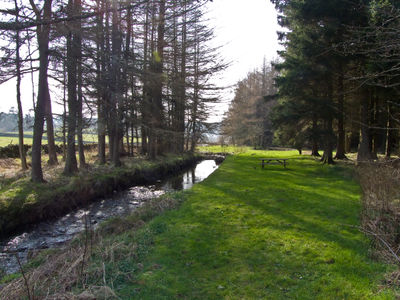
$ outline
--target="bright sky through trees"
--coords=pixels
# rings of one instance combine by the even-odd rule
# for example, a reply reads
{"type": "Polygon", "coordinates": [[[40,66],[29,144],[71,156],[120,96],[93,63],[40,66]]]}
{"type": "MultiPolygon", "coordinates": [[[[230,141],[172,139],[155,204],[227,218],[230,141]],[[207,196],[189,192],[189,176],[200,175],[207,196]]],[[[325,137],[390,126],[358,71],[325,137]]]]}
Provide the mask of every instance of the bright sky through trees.
{"type": "MultiPolygon", "coordinates": [[[[221,54],[231,65],[221,76],[221,81],[217,84],[225,86],[232,86],[239,80],[245,78],[247,73],[261,67],[265,56],[267,61],[270,61],[277,57],[277,51],[279,47],[276,33],[280,28],[277,23],[277,15],[273,4],[268,0],[215,0],[209,3],[209,11],[210,21],[215,25],[216,45],[222,45],[221,54]]],[[[216,108],[215,114],[218,116],[214,119],[220,120],[222,116],[223,112],[227,110],[229,102],[233,99],[234,91],[234,87],[229,87],[223,94],[224,102],[216,108]]]]}
{"type": "MultiPolygon", "coordinates": [[[[262,66],[264,56],[269,61],[277,57],[276,51],[279,49],[276,32],[279,28],[276,19],[276,12],[269,0],[215,0],[208,4],[210,22],[215,25],[215,45],[222,45],[221,54],[227,62],[231,62],[231,66],[227,70],[223,72],[218,80],[217,84],[221,86],[232,86],[239,80],[245,77],[248,72],[262,66]]],[[[0,86],[0,93],[1,97],[0,106],[0,111],[8,112],[11,107],[16,107],[15,90],[15,81],[10,81],[0,86]]],[[[30,75],[25,75],[23,82],[23,108],[25,114],[32,108],[32,97],[30,75]]],[[[229,102],[233,97],[233,86],[227,89],[222,94],[224,101],[214,109],[214,120],[220,120],[222,116],[223,112],[227,110],[229,102]]],[[[53,109],[55,113],[60,113],[62,108],[54,105],[53,109]]],[[[52,99],[57,101],[57,95],[53,95],[52,99]]],[[[54,91],[57,87],[49,87],[54,91]]]]}

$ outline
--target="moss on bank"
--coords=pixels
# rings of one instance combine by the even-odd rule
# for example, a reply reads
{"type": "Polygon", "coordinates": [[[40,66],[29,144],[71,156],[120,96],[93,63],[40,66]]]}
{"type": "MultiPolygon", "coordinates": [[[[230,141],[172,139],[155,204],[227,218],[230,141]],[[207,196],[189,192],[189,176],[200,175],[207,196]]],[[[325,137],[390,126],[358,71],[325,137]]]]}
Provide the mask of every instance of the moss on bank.
{"type": "Polygon", "coordinates": [[[75,208],[86,204],[99,198],[127,188],[130,186],[151,183],[168,175],[174,173],[196,162],[201,157],[186,154],[182,156],[166,156],[154,161],[142,160],[133,160],[121,167],[115,168],[108,166],[83,171],[72,177],[67,177],[60,174],[47,183],[33,183],[27,178],[21,178],[2,188],[0,198],[0,237],[6,236],[12,232],[22,229],[30,224],[57,217],[75,208]]]}

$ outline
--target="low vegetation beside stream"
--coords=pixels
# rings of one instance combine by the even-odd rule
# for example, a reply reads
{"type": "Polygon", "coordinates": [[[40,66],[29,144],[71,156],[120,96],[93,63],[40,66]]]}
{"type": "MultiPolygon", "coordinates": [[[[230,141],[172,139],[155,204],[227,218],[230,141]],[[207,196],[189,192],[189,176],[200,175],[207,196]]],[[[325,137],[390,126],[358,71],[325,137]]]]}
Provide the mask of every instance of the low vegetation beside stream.
{"type": "Polygon", "coordinates": [[[361,190],[353,176],[354,170],[348,165],[325,166],[311,158],[299,157],[295,151],[238,151],[242,153],[228,157],[219,169],[207,179],[190,190],[167,195],[160,199],[151,201],[129,217],[110,220],[94,233],[88,231],[65,248],[41,253],[25,269],[27,281],[20,277],[6,284],[0,292],[0,299],[19,299],[27,295],[27,286],[37,298],[58,299],[76,299],[77,295],[91,299],[106,295],[107,299],[337,299],[395,299],[399,294],[397,289],[388,283],[387,276],[397,269],[391,264],[385,263],[372,255],[370,239],[360,230],[361,190]],[[291,157],[287,170],[280,165],[271,165],[262,170],[258,162],[261,157],[291,157]]]}
{"type": "MultiPolygon", "coordinates": [[[[153,161],[141,158],[125,158],[123,166],[116,168],[110,165],[100,165],[93,163],[74,176],[63,176],[62,171],[62,165],[55,167],[46,167],[45,172],[46,183],[32,183],[27,173],[21,173],[17,176],[11,176],[4,178],[0,187],[0,237],[33,223],[56,217],[72,209],[86,204],[100,197],[106,196],[135,184],[151,183],[167,175],[193,164],[200,156],[187,155],[178,156],[168,155],[153,161]]],[[[10,163],[11,169],[14,165],[10,163]]]]}

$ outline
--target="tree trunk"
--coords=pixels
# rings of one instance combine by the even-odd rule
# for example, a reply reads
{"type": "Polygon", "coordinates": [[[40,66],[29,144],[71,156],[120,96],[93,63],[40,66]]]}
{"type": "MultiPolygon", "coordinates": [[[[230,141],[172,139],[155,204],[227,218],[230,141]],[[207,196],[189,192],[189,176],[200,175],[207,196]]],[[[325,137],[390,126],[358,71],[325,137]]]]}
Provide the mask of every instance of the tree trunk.
{"type": "Polygon", "coordinates": [[[47,88],[46,95],[46,106],[45,110],[46,126],[47,131],[48,149],[49,160],[48,163],[50,165],[57,165],[58,163],[56,147],[55,142],[53,121],[51,103],[50,92],[49,90],[48,81],[46,81],[47,88]]]}
{"type": "Polygon", "coordinates": [[[334,164],[333,155],[333,137],[332,120],[333,119],[329,118],[328,119],[325,123],[325,130],[326,134],[324,144],[324,151],[321,160],[322,163],[327,164],[334,164]]]}
{"type": "Polygon", "coordinates": [[[191,112],[191,133],[188,129],[188,141],[190,137],[190,149],[188,149],[190,152],[194,152],[197,145],[198,135],[198,117],[199,93],[200,89],[199,85],[200,73],[199,75],[200,67],[200,39],[198,36],[196,31],[195,33],[194,39],[195,41],[194,68],[193,97],[191,112]]]}
{"type": "MultiPolygon", "coordinates": [[[[24,148],[24,141],[23,118],[23,113],[21,99],[21,73],[20,50],[20,31],[17,29],[15,38],[16,42],[16,67],[17,77],[16,90],[18,113],[18,133],[19,141],[18,146],[19,150],[19,154],[21,161],[21,166],[22,170],[27,170],[28,168],[26,160],[26,154],[24,148]]],[[[17,1],[15,0],[16,20],[17,24],[19,21],[19,9],[17,1]]]]}
{"type": "Polygon", "coordinates": [[[387,134],[386,141],[386,148],[385,150],[386,158],[390,158],[391,157],[394,141],[394,136],[392,126],[393,128],[393,122],[392,117],[391,106],[388,102],[387,107],[387,123],[386,136],[387,134]]]}
{"type": "Polygon", "coordinates": [[[67,106],[66,91],[67,87],[66,86],[67,80],[66,69],[66,65],[64,61],[63,66],[63,80],[64,78],[63,87],[63,106],[62,125],[62,131],[63,159],[64,163],[66,160],[66,148],[67,140],[66,136],[67,132],[66,124],[67,120],[67,106]]]}
{"type": "MultiPolygon", "coordinates": [[[[111,159],[115,167],[121,165],[120,156],[120,143],[121,135],[120,112],[119,112],[121,104],[121,92],[120,77],[121,57],[122,35],[120,31],[119,24],[119,13],[116,0],[112,1],[112,47],[111,70],[111,99],[110,112],[111,118],[110,143],[112,139],[112,150],[111,159]]],[[[111,143],[110,145],[110,151],[111,149],[111,143]]]]}
{"type": "Polygon", "coordinates": [[[104,101],[101,96],[98,100],[98,124],[97,122],[98,130],[98,149],[99,163],[101,164],[105,164],[106,162],[106,123],[104,114],[104,110],[103,103],[104,101]]]}
{"type": "MultiPolygon", "coordinates": [[[[75,142],[76,129],[77,113],[77,61],[79,54],[77,52],[78,48],[75,32],[70,29],[68,33],[67,40],[67,61],[68,83],[68,116],[67,120],[68,125],[67,146],[67,153],[65,166],[64,170],[64,174],[69,175],[76,173],[78,170],[76,155],[75,142]]],[[[69,2],[69,16],[74,16],[76,9],[74,2],[71,0],[69,2]]],[[[70,27],[74,27],[73,21],[69,21],[72,23],[70,27]]]]}
{"type": "MultiPolygon", "coordinates": [[[[104,17],[103,13],[99,13],[97,17],[97,52],[98,54],[96,62],[97,79],[97,108],[98,120],[97,124],[98,144],[98,158],[101,165],[106,163],[106,129],[105,110],[106,96],[104,75],[106,74],[106,66],[104,28],[103,23],[104,17]]],[[[102,1],[100,6],[100,0],[97,1],[97,6],[100,11],[104,11],[104,1],[102,1]]]]}
{"type": "MultiPolygon", "coordinates": [[[[324,151],[321,160],[322,163],[327,164],[334,164],[333,157],[333,145],[335,138],[335,136],[333,132],[333,117],[331,112],[326,113],[326,118],[324,122],[324,151]]],[[[333,80],[331,79],[329,83],[328,93],[327,95],[328,107],[327,109],[333,105],[333,80]]]]}
{"type": "Polygon", "coordinates": [[[185,121],[186,83],[186,62],[187,44],[186,11],[186,0],[184,6],[183,24],[182,33],[182,43],[181,64],[180,68],[181,68],[179,84],[179,94],[176,111],[177,111],[177,137],[178,153],[184,153],[184,141],[185,121]]]}
{"type": "Polygon", "coordinates": [[[79,61],[78,64],[78,95],[77,100],[78,98],[77,105],[77,135],[78,145],[79,163],[79,167],[82,168],[87,168],[84,151],[83,130],[83,103],[82,82],[82,78],[81,61],[79,61]]]}
{"type": "Polygon", "coordinates": [[[160,0],[158,3],[159,15],[158,13],[157,36],[157,48],[152,57],[150,68],[153,77],[153,84],[151,90],[151,97],[150,101],[151,109],[151,124],[149,140],[150,152],[150,156],[153,160],[158,155],[162,153],[163,141],[164,141],[162,133],[164,129],[163,101],[162,97],[163,79],[163,56],[165,40],[164,42],[165,26],[165,0],[160,0]]]}
{"type": "MultiPolygon", "coordinates": [[[[83,132],[84,125],[83,120],[83,102],[82,79],[83,81],[82,74],[82,48],[81,25],[81,21],[79,20],[77,21],[76,38],[76,46],[78,47],[77,52],[78,56],[77,63],[77,119],[77,136],[78,144],[79,166],[81,168],[87,168],[84,151],[83,132]]],[[[81,14],[81,0],[75,0],[77,8],[77,15],[81,14]]]]}
{"type": "MultiPolygon", "coordinates": [[[[37,33],[39,49],[39,73],[38,96],[35,109],[35,114],[33,132],[32,159],[32,165],[31,180],[34,182],[44,182],[41,164],[41,149],[43,132],[47,87],[48,56],[50,25],[49,23],[47,24],[37,26],[37,33]]],[[[40,13],[32,1],[31,3],[34,7],[36,12],[37,20],[38,22],[45,21],[49,22],[51,19],[51,8],[52,0],[46,0],[43,7],[43,18],[41,18],[40,13]]]]}
{"type": "MultiPolygon", "coordinates": [[[[142,100],[140,104],[141,120],[141,126],[140,130],[141,136],[141,154],[144,155],[149,154],[149,144],[148,140],[149,134],[150,120],[149,116],[150,110],[150,104],[149,69],[148,65],[149,61],[149,37],[150,1],[148,1],[146,7],[146,12],[144,26],[143,56],[143,75],[142,79],[143,83],[142,94],[142,100]]],[[[153,46],[150,51],[154,51],[153,46]]],[[[154,9],[152,12],[152,17],[154,12],[154,9]]],[[[150,44],[153,45],[153,43],[150,44]]]]}
{"type": "Polygon", "coordinates": [[[312,146],[311,155],[311,156],[320,157],[318,145],[316,142],[313,142],[312,146]]]}
{"type": "Polygon", "coordinates": [[[361,101],[360,108],[361,106],[360,113],[360,120],[361,126],[360,135],[361,141],[359,145],[357,159],[357,161],[361,162],[362,161],[368,161],[372,159],[372,155],[370,147],[370,139],[369,116],[369,106],[368,99],[362,99],[361,101]]]}
{"type": "Polygon", "coordinates": [[[316,135],[317,127],[317,118],[315,114],[313,115],[312,128],[312,145],[311,156],[320,157],[318,144],[316,135]]]}
{"type": "Polygon", "coordinates": [[[343,76],[339,74],[338,85],[338,126],[337,145],[337,149],[335,157],[335,159],[347,159],[346,155],[345,154],[345,138],[344,117],[344,93],[343,76]]]}

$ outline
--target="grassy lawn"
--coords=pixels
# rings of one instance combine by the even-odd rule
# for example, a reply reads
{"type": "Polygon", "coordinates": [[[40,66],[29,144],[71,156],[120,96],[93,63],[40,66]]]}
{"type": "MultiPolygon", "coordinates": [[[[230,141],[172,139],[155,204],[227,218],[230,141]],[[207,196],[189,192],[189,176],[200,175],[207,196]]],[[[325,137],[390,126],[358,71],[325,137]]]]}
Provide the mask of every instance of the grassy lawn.
{"type": "Polygon", "coordinates": [[[237,154],[245,152],[250,150],[252,148],[244,146],[218,145],[208,145],[206,146],[199,146],[197,147],[197,151],[205,153],[220,153],[237,154]]]}
{"type": "MultiPolygon", "coordinates": [[[[84,290],[92,292],[94,287],[107,286],[110,299],[395,299],[399,292],[384,285],[385,275],[394,270],[394,266],[386,265],[370,258],[370,242],[358,229],[360,208],[360,188],[353,178],[351,167],[343,165],[324,166],[308,157],[299,157],[296,151],[248,151],[228,157],[221,167],[207,179],[190,190],[169,195],[165,200],[155,200],[129,217],[113,219],[102,226],[91,250],[91,258],[85,262],[84,278],[80,276],[80,254],[86,249],[84,237],[75,241],[66,257],[45,259],[48,263],[30,279],[37,283],[36,292],[60,291],[63,282],[67,282],[67,290],[74,283],[73,291],[76,296],[84,290]],[[269,165],[264,169],[260,169],[260,157],[291,157],[288,168],[284,169],[282,165],[269,165]],[[41,288],[39,283],[51,280],[41,288]]],[[[24,294],[24,285],[21,279],[18,286],[24,294]]],[[[17,291],[15,287],[10,287],[9,292],[17,291]]]]}
{"type": "Polygon", "coordinates": [[[248,151],[228,158],[220,168],[206,180],[187,192],[176,194],[186,199],[181,207],[154,219],[137,233],[126,230],[118,235],[114,234],[106,238],[108,247],[97,249],[91,266],[105,264],[104,273],[107,277],[92,275],[91,280],[94,285],[106,282],[123,299],[395,299],[395,291],[382,286],[385,274],[394,268],[372,260],[369,255],[369,240],[355,227],[359,225],[360,189],[352,177],[350,168],[345,166],[324,166],[311,159],[301,159],[291,160],[288,170],[277,164],[261,169],[259,165],[259,157],[298,157],[295,151],[277,152],[248,151]],[[113,249],[113,258],[109,260],[99,253],[108,253],[113,249]]]}

